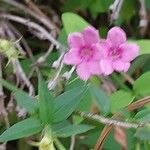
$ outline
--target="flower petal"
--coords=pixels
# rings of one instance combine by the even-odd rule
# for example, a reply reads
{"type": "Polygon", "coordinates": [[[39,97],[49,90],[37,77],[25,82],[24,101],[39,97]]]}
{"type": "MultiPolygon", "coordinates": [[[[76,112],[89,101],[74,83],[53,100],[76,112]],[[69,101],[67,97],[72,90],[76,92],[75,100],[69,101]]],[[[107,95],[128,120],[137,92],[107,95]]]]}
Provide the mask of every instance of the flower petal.
{"type": "Polygon", "coordinates": [[[130,66],[130,63],[129,62],[125,62],[118,60],[117,60],[113,62],[113,67],[116,71],[121,72],[121,71],[126,72],[127,72],[130,66]]]}
{"type": "Polygon", "coordinates": [[[72,65],[76,65],[80,63],[81,61],[80,57],[78,55],[78,49],[70,49],[65,55],[63,61],[65,64],[72,65]]]}
{"type": "Polygon", "coordinates": [[[100,42],[99,41],[99,34],[98,29],[97,31],[94,27],[88,26],[90,27],[85,28],[83,32],[83,36],[85,43],[85,44],[90,45],[94,43],[100,42]]]}
{"type": "Polygon", "coordinates": [[[79,48],[83,47],[84,43],[83,36],[81,33],[76,32],[74,33],[70,33],[68,36],[68,44],[70,48],[79,48]]]}
{"type": "Polygon", "coordinates": [[[120,58],[124,61],[131,61],[137,57],[139,52],[139,46],[137,44],[133,43],[124,43],[126,44],[122,44],[120,47],[122,50],[122,58],[120,58]]]}
{"type": "Polygon", "coordinates": [[[93,44],[91,48],[92,48],[93,54],[93,60],[97,60],[97,61],[101,59],[103,56],[103,48],[98,42],[97,44],[93,44]]]}
{"type": "Polygon", "coordinates": [[[98,61],[92,61],[88,62],[87,66],[88,64],[88,68],[91,74],[96,75],[100,75],[102,72],[98,61]]]}
{"type": "Polygon", "coordinates": [[[106,75],[107,75],[111,74],[114,70],[112,66],[112,61],[108,59],[102,59],[100,62],[100,66],[103,74],[106,75]]]}
{"type": "Polygon", "coordinates": [[[124,31],[119,27],[115,27],[111,28],[108,32],[107,39],[111,41],[113,48],[120,46],[119,45],[124,43],[125,41],[126,43],[126,35],[124,31]]]}
{"type": "Polygon", "coordinates": [[[108,40],[104,40],[100,42],[101,49],[102,53],[102,57],[105,58],[107,58],[109,55],[109,53],[111,49],[112,45],[110,41],[108,40]]]}
{"type": "Polygon", "coordinates": [[[91,74],[88,68],[87,63],[83,62],[84,63],[79,64],[76,69],[77,74],[81,79],[86,81],[87,80],[88,80],[91,75],[91,74]]]}

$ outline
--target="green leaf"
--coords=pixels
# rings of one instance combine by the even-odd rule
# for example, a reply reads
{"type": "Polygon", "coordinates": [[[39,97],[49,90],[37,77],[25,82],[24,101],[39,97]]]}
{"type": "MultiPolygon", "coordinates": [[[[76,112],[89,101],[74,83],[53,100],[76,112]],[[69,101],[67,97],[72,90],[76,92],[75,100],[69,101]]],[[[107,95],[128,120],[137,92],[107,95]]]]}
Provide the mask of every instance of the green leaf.
{"type": "Polygon", "coordinates": [[[149,49],[150,44],[150,40],[145,39],[143,40],[137,40],[133,42],[137,43],[140,47],[140,52],[139,50],[140,54],[141,55],[146,54],[150,54],[150,47],[149,49]]]}
{"type": "Polygon", "coordinates": [[[62,21],[66,32],[68,34],[72,32],[78,32],[82,31],[85,27],[89,26],[89,23],[85,21],[82,17],[78,16],[77,14],[71,13],[67,12],[69,13],[63,13],[62,17],[62,21]]]}
{"type": "Polygon", "coordinates": [[[135,115],[134,119],[136,119],[136,120],[144,122],[145,120],[145,122],[149,122],[150,120],[150,109],[145,109],[140,111],[135,115]]]}
{"type": "Polygon", "coordinates": [[[42,127],[40,121],[36,118],[30,118],[26,119],[22,121],[15,124],[9,128],[0,135],[0,142],[2,142],[18,139],[25,137],[31,136],[32,135],[41,131],[42,127]]]}
{"type": "Polygon", "coordinates": [[[150,55],[144,54],[145,55],[140,55],[140,57],[138,57],[133,61],[131,66],[128,71],[128,74],[131,75],[136,71],[136,69],[140,68],[144,68],[142,67],[145,66],[146,63],[147,65],[150,59],[150,55]]]}
{"type": "Polygon", "coordinates": [[[57,122],[67,119],[72,113],[78,105],[79,104],[86,89],[86,86],[83,86],[67,91],[61,95],[56,98],[55,103],[55,109],[54,118],[54,122],[57,122]]]}
{"type": "Polygon", "coordinates": [[[52,130],[51,129],[54,131],[56,131],[66,126],[68,126],[72,124],[68,121],[70,120],[65,120],[63,121],[62,121],[58,123],[51,125],[53,126],[48,126],[48,129],[52,130]]]}
{"type": "Polygon", "coordinates": [[[62,28],[58,37],[58,41],[64,45],[67,45],[67,37],[66,32],[64,28],[62,28]]]}
{"type": "Polygon", "coordinates": [[[90,91],[94,99],[98,105],[98,106],[100,110],[103,114],[107,114],[108,113],[110,109],[110,105],[108,96],[99,88],[95,86],[91,85],[90,87],[90,91]]]}
{"type": "Polygon", "coordinates": [[[133,86],[133,89],[136,95],[138,95],[145,96],[150,94],[150,83],[149,85],[150,77],[150,71],[148,72],[147,72],[140,76],[135,82],[133,86]]]}
{"type": "Polygon", "coordinates": [[[28,112],[32,113],[36,111],[38,106],[37,107],[37,102],[35,98],[33,98],[29,97],[27,93],[19,89],[5,80],[1,79],[0,78],[0,83],[8,89],[12,91],[13,92],[14,92],[15,97],[18,104],[19,105],[22,107],[24,107],[28,112]]]}
{"type": "Polygon", "coordinates": [[[87,125],[82,124],[78,125],[69,125],[59,129],[55,131],[54,132],[57,137],[63,137],[63,138],[78,134],[80,134],[88,131],[89,130],[93,129],[94,127],[90,125],[87,125]]]}
{"type": "Polygon", "coordinates": [[[79,104],[77,108],[77,110],[82,111],[90,111],[92,103],[91,96],[90,92],[87,90],[84,95],[81,102],[79,104]]]}
{"type": "Polygon", "coordinates": [[[42,122],[46,124],[48,123],[52,123],[53,117],[54,103],[53,99],[54,101],[54,99],[49,90],[48,89],[47,85],[43,80],[43,79],[39,77],[39,85],[38,89],[39,99],[39,115],[42,122]]]}
{"type": "Polygon", "coordinates": [[[129,104],[134,100],[134,96],[130,93],[122,90],[120,90],[114,93],[110,96],[111,111],[112,112],[114,113],[121,109],[125,107],[129,104]]]}
{"type": "Polygon", "coordinates": [[[38,104],[37,99],[33,98],[30,97],[27,93],[20,90],[18,90],[14,93],[15,97],[16,101],[17,101],[18,105],[24,108],[29,112],[32,113],[36,112],[38,108],[38,104]]]}
{"type": "Polygon", "coordinates": [[[140,139],[143,140],[150,140],[150,128],[139,128],[136,133],[135,136],[140,139]]]}

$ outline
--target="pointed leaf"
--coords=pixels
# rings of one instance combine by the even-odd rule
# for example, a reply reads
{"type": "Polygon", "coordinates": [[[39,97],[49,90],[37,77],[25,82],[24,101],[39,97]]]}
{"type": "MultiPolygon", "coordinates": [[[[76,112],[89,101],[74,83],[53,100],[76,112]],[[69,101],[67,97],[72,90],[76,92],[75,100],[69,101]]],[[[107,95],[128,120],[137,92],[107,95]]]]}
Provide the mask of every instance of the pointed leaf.
{"type": "Polygon", "coordinates": [[[135,115],[134,119],[135,119],[142,122],[150,122],[150,109],[144,109],[140,111],[135,115]]]}
{"type": "Polygon", "coordinates": [[[81,17],[76,14],[72,13],[63,13],[62,17],[62,21],[66,32],[68,34],[72,32],[78,32],[82,31],[85,27],[89,26],[89,23],[88,23],[81,17]]]}
{"type": "Polygon", "coordinates": [[[88,131],[89,130],[93,129],[94,127],[90,125],[87,125],[81,124],[79,125],[69,125],[59,129],[55,131],[54,132],[57,137],[65,137],[63,138],[68,137],[74,135],[83,133],[88,131]]]}
{"type": "Polygon", "coordinates": [[[140,139],[143,140],[150,140],[150,128],[139,128],[136,133],[135,136],[140,139]]]}
{"type": "Polygon", "coordinates": [[[36,118],[30,118],[26,119],[15,124],[9,128],[0,135],[0,142],[2,142],[18,139],[25,137],[27,137],[39,132],[40,130],[41,132],[42,127],[40,121],[36,118]]]}
{"type": "Polygon", "coordinates": [[[121,109],[122,109],[132,102],[134,99],[134,95],[132,95],[132,93],[121,90],[119,90],[117,91],[110,96],[111,111],[112,112],[114,113],[120,110],[121,109]]]}
{"type": "Polygon", "coordinates": [[[32,113],[36,111],[38,106],[38,104],[35,98],[32,98],[28,95],[29,94],[19,89],[18,88],[7,81],[2,79],[0,79],[0,83],[6,88],[11,91],[14,92],[15,98],[18,104],[19,105],[24,108],[29,112],[32,113]]]}
{"type": "Polygon", "coordinates": [[[84,93],[86,89],[86,87],[82,87],[84,86],[80,87],[79,87],[69,91],[67,91],[61,95],[56,98],[55,103],[55,109],[54,118],[54,122],[57,122],[67,119],[75,109],[80,102],[84,93]]]}
{"type": "Polygon", "coordinates": [[[150,71],[149,71],[145,73],[138,78],[135,82],[133,86],[133,91],[134,89],[135,94],[143,96],[150,95],[150,83],[149,85],[150,77],[150,71]]]}
{"type": "Polygon", "coordinates": [[[107,114],[108,113],[110,109],[110,105],[108,96],[99,88],[93,85],[90,86],[90,91],[99,108],[100,110],[103,114],[107,114]]]}
{"type": "Polygon", "coordinates": [[[38,104],[37,99],[33,98],[30,97],[27,93],[20,90],[18,90],[14,93],[15,97],[16,101],[17,101],[18,105],[24,108],[29,112],[32,113],[36,112],[38,108],[38,104]]]}
{"type": "Polygon", "coordinates": [[[47,85],[46,84],[42,79],[43,78],[39,78],[39,85],[38,89],[39,99],[39,115],[42,122],[46,124],[49,123],[51,123],[53,119],[53,102],[54,98],[53,97],[48,89],[47,85]]]}

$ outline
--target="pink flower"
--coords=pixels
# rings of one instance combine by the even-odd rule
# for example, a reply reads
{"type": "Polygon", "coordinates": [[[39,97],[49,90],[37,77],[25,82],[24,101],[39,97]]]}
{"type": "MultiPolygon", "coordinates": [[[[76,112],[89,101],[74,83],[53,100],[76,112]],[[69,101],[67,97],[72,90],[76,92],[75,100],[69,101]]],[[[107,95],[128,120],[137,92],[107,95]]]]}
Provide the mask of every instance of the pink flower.
{"type": "Polygon", "coordinates": [[[94,28],[90,26],[90,27],[85,28],[82,33],[77,32],[69,34],[68,39],[69,51],[65,54],[64,59],[64,63],[69,65],[73,65],[76,66],[76,71],[78,76],[83,80],[87,80],[90,76],[95,75],[99,75],[101,72],[99,63],[101,56],[99,43],[100,39],[99,40],[99,35],[98,31],[94,28]]]}
{"type": "Polygon", "coordinates": [[[108,75],[112,73],[114,71],[123,72],[127,72],[130,66],[130,62],[138,56],[139,47],[137,44],[131,43],[127,43],[126,35],[124,31],[119,27],[114,27],[110,29],[108,33],[107,38],[101,45],[103,48],[103,57],[100,61],[100,65],[102,72],[104,75],[108,75]]]}

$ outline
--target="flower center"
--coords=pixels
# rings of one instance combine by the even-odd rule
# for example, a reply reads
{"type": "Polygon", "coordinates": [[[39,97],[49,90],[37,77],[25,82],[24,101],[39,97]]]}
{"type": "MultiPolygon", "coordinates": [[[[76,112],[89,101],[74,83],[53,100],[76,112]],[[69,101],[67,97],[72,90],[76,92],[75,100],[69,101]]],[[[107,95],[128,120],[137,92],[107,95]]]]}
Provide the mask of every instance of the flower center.
{"type": "Polygon", "coordinates": [[[93,53],[92,49],[88,48],[83,48],[82,50],[81,48],[80,55],[81,59],[87,61],[88,61],[92,58],[93,54],[93,53]]]}
{"type": "Polygon", "coordinates": [[[115,58],[115,60],[121,57],[122,50],[119,48],[110,48],[109,53],[108,51],[108,56],[109,56],[114,60],[115,58]]]}

